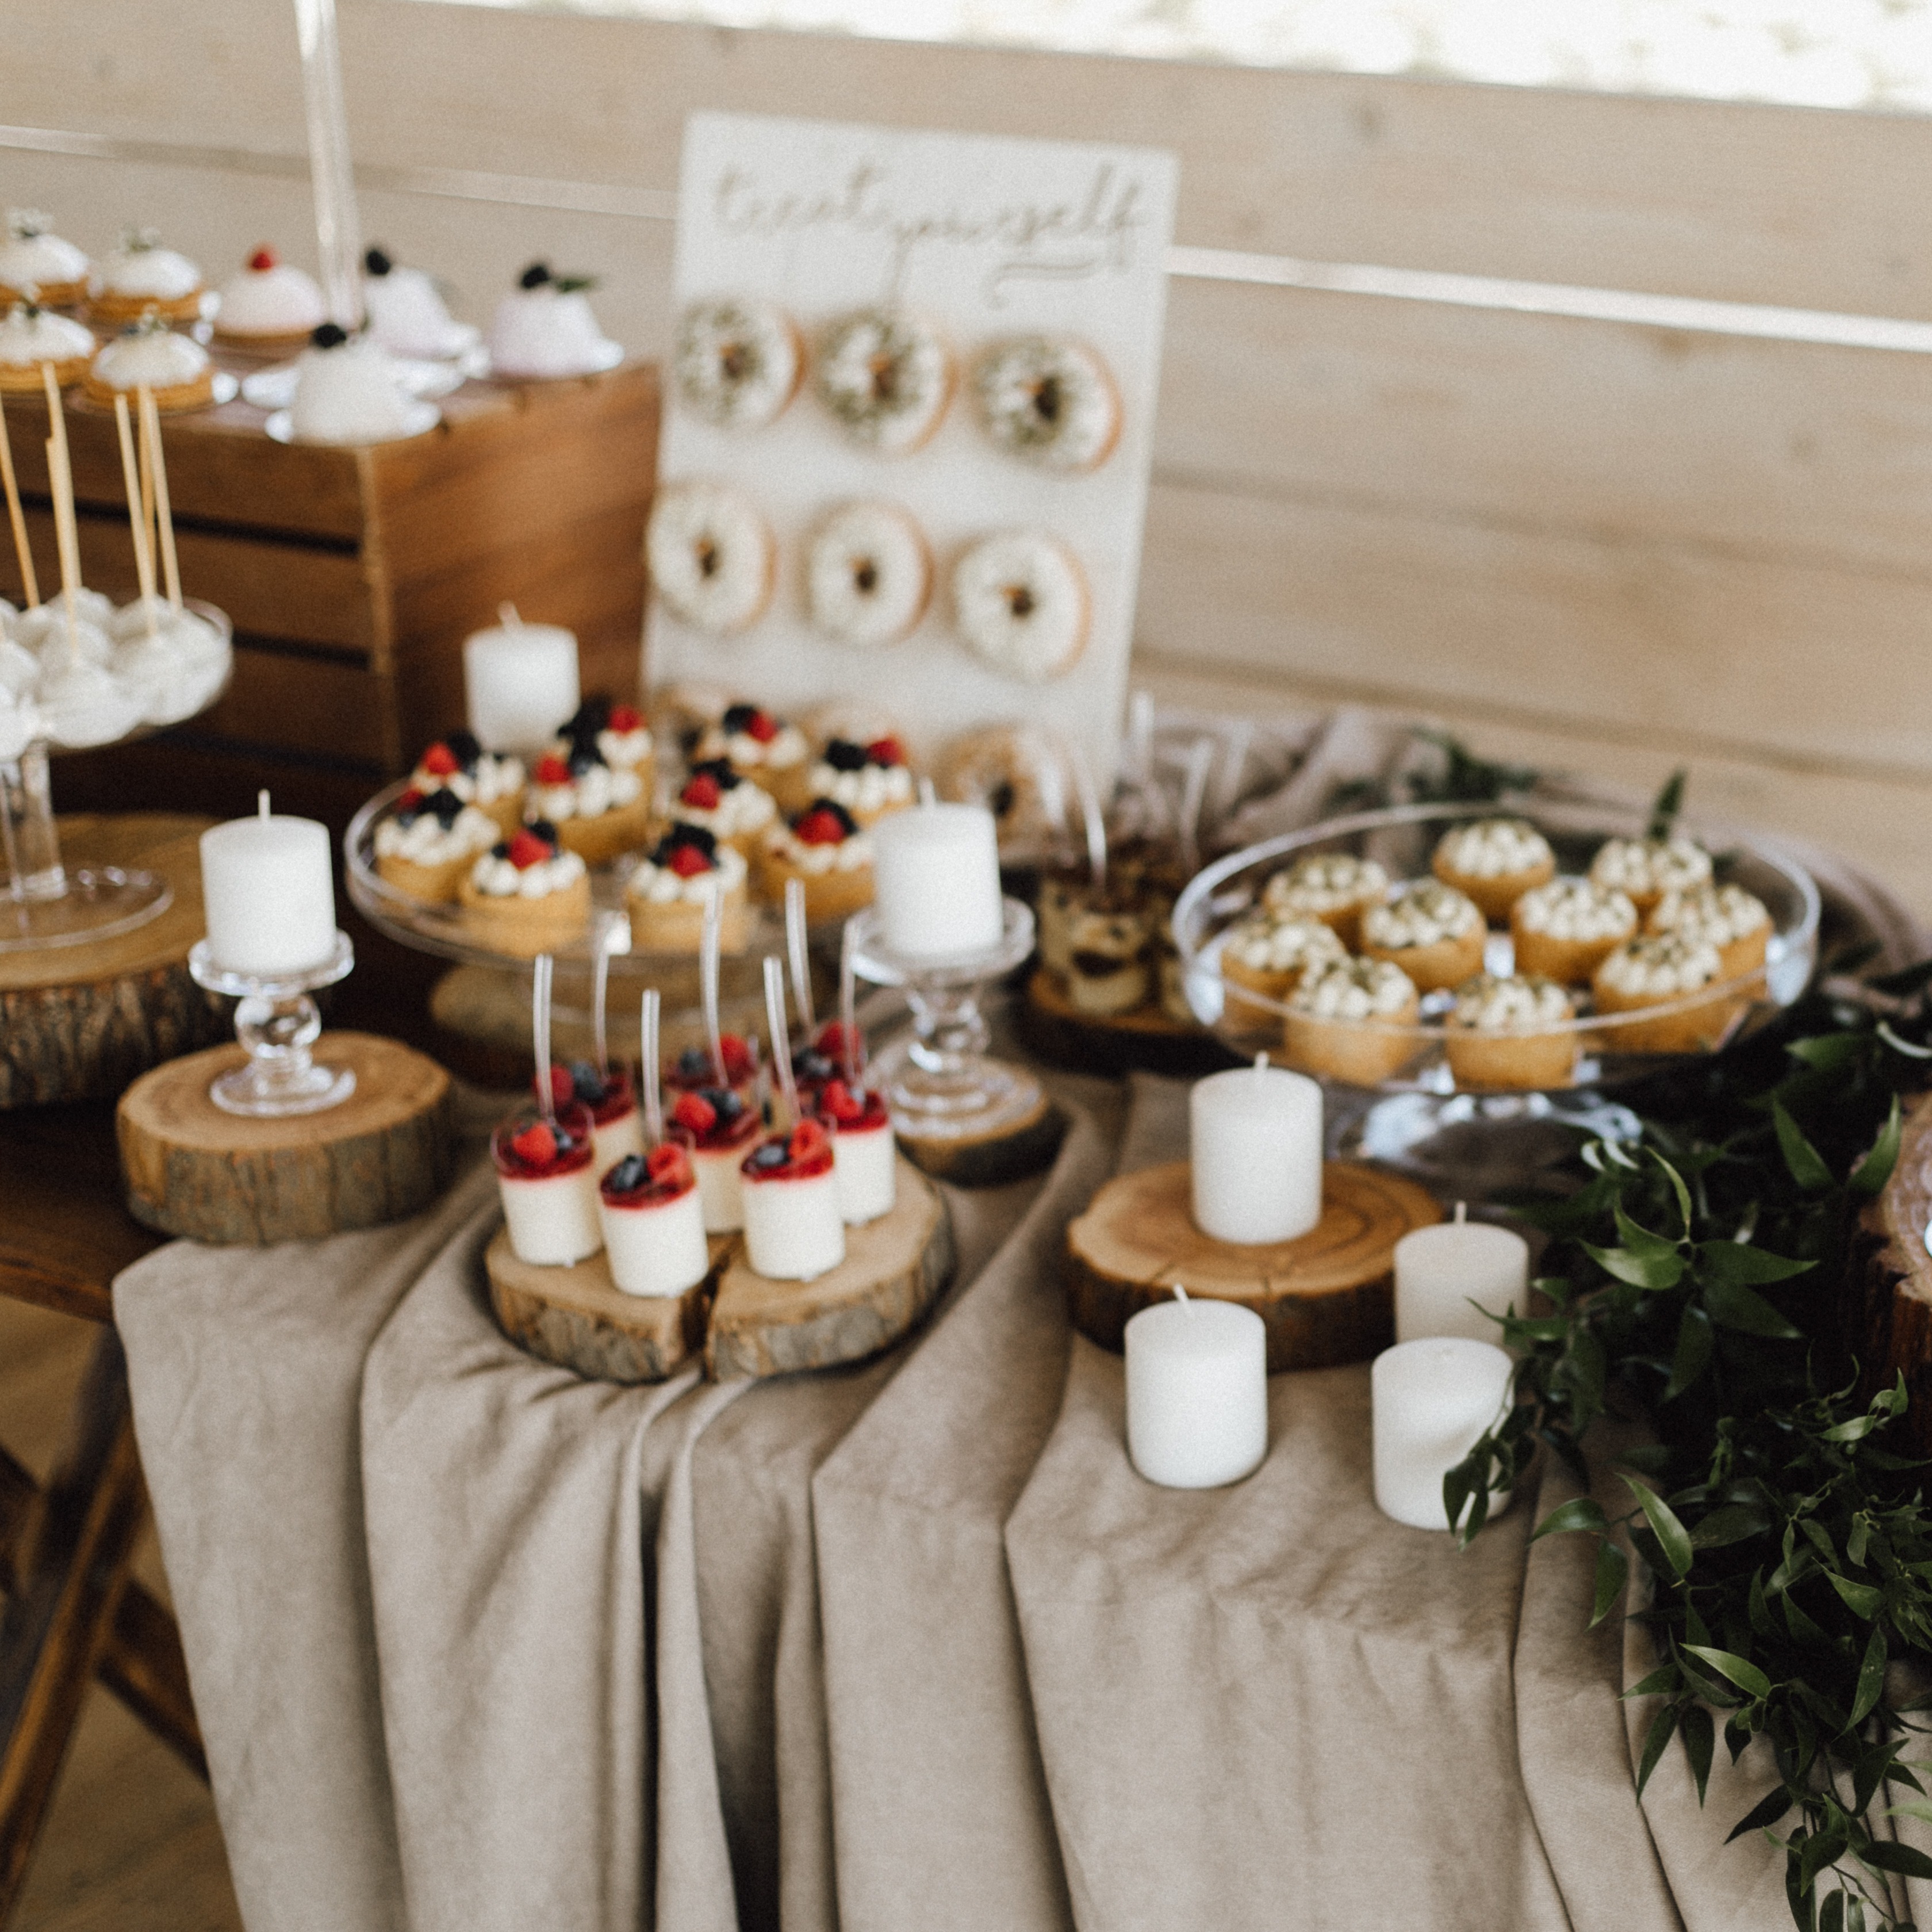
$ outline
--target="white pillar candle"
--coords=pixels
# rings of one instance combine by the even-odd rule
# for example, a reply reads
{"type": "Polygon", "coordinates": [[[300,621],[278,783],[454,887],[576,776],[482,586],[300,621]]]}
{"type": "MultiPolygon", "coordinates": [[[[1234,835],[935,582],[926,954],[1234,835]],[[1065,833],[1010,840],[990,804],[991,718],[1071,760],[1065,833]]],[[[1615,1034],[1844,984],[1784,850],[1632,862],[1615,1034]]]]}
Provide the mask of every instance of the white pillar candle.
{"type": "Polygon", "coordinates": [[[1144,1309],[1130,1320],[1125,1329],[1126,1418],[1129,1452],[1136,1470],[1147,1480],[1167,1487],[1204,1489],[1233,1483],[1250,1474],[1264,1460],[1268,1447],[1266,1340],[1264,1323],[1253,1310],[1226,1302],[1187,1298],[1144,1309]]]}
{"type": "Polygon", "coordinates": [[[1190,1096],[1192,1216],[1201,1232],[1218,1240],[1247,1246],[1297,1239],[1316,1227],[1322,1214],[1323,1112],[1320,1086],[1306,1076],[1267,1066],[1264,1055],[1253,1066],[1211,1075],[1196,1082],[1190,1096]]]}
{"type": "Polygon", "coordinates": [[[1464,1220],[1460,1204],[1456,1221],[1415,1229],[1397,1242],[1394,1252],[1396,1337],[1399,1343],[1428,1337],[1457,1336],[1499,1345],[1502,1330],[1487,1316],[1527,1313],[1529,1250],[1526,1240],[1510,1229],[1464,1220]]]}
{"type": "Polygon", "coordinates": [[[332,867],[332,842],[327,827],[314,820],[269,814],[264,791],[258,816],[224,823],[202,833],[200,842],[204,913],[209,953],[215,966],[230,972],[266,979],[305,972],[324,963],[334,951],[337,930],[332,867]]]}
{"type": "MultiPolygon", "coordinates": [[[[1508,1354],[1490,1342],[1452,1336],[1400,1342],[1376,1358],[1371,1372],[1374,1493],[1378,1507],[1397,1522],[1420,1528],[1445,1530],[1450,1526],[1442,1498],[1442,1479],[1486,1432],[1502,1420],[1514,1366],[1508,1354]]],[[[1509,1504],[1509,1491],[1492,1492],[1490,1514],[1499,1516],[1509,1504]]]]}
{"type": "Polygon", "coordinates": [[[572,632],[560,626],[518,622],[478,632],[466,640],[464,653],[468,727],[486,749],[522,753],[541,750],[578,709],[580,698],[577,638],[572,632]]]}
{"type": "Polygon", "coordinates": [[[986,952],[998,945],[1004,928],[996,831],[993,815],[982,807],[964,804],[926,802],[911,810],[891,814],[870,829],[874,850],[875,902],[884,948],[903,958],[928,959],[986,952]]]}

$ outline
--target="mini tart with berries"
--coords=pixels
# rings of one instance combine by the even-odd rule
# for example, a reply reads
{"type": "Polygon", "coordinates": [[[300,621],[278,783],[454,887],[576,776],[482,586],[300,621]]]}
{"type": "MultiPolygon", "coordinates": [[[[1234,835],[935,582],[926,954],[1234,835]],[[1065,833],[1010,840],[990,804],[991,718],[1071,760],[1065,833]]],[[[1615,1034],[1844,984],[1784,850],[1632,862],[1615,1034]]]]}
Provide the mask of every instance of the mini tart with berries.
{"type": "Polygon", "coordinates": [[[717,723],[707,728],[700,738],[694,755],[697,762],[724,758],[740,775],[764,786],[786,812],[799,811],[811,801],[809,747],[803,733],[797,728],[751,704],[740,703],[728,706],[717,723]]]}
{"type": "Polygon", "coordinates": [[[466,804],[472,805],[493,818],[504,837],[513,834],[522,821],[526,775],[520,760],[514,756],[484,752],[473,734],[466,730],[454,732],[428,746],[419,758],[409,781],[412,789],[427,794],[445,789],[466,804]]]}
{"type": "Polygon", "coordinates": [[[1772,925],[1769,912],[1761,900],[1738,886],[1730,884],[1668,893],[1652,910],[1646,922],[1646,929],[1654,933],[1673,932],[1708,940],[1718,948],[1722,978],[1735,979],[1757,972],[1766,963],[1772,925]]]}
{"type": "Polygon", "coordinates": [[[1612,951],[1598,968],[1592,982],[1596,1012],[1610,1021],[1600,1031],[1605,1051],[1627,1053],[1676,1053],[1714,1050],[1721,1044],[1734,1018],[1748,1001],[1736,998],[1690,999],[1682,1010],[1618,1022],[1611,1017],[1676,1002],[1722,982],[1724,975],[1718,946],[1694,932],[1669,932],[1632,938],[1612,951]]]}
{"type": "Polygon", "coordinates": [[[1445,1020],[1444,1048],[1450,1072],[1462,1088],[1520,1090],[1567,1086],[1574,1078],[1580,1036],[1570,1023],[1574,1016],[1571,996],[1555,980],[1537,976],[1499,976],[1483,974],[1472,977],[1457,988],[1453,1007],[1445,1020]]]}
{"type": "Polygon", "coordinates": [[[728,759],[721,758],[699,763],[677,794],[670,812],[674,821],[702,828],[720,842],[733,846],[748,860],[755,854],[759,841],[778,820],[777,802],[766,789],[740,776],[728,759]]]}
{"type": "Polygon", "coordinates": [[[374,841],[376,870],[384,881],[420,899],[442,903],[455,899],[461,879],[480,855],[497,844],[502,834],[496,820],[446,788],[424,791],[412,787],[398,798],[393,812],[376,825],[374,841]]]}
{"type": "Polygon", "coordinates": [[[554,1106],[581,1106],[592,1115],[596,1148],[596,1168],[600,1177],[627,1154],[643,1152],[642,1116],[628,1069],[617,1063],[602,1072],[592,1062],[580,1060],[552,1065],[549,1073],[554,1106]]]}
{"type": "Polygon", "coordinates": [[[1388,895],[1390,881],[1385,869],[1377,862],[1337,853],[1309,854],[1268,879],[1264,889],[1263,903],[1269,909],[1286,915],[1313,917],[1330,927],[1348,948],[1358,945],[1361,916],[1368,907],[1381,903],[1388,895]]]}
{"type": "Polygon", "coordinates": [[[675,823],[626,881],[626,897],[634,946],[640,952],[695,953],[701,950],[706,907],[715,898],[722,903],[721,951],[741,953],[748,942],[750,928],[748,869],[744,855],[698,826],[675,823]]]}
{"type": "Polygon", "coordinates": [[[1638,931],[1636,908],[1623,892],[1584,879],[1561,877],[1526,893],[1512,906],[1510,918],[1516,968],[1520,973],[1546,977],[1562,984],[1586,984],[1607,955],[1638,931]]]}
{"type": "Polygon", "coordinates": [[[1625,893],[1640,915],[1646,914],[1669,892],[1690,891],[1710,884],[1713,863],[1708,852],[1689,837],[1676,836],[1666,838],[1615,838],[1605,842],[1592,860],[1588,877],[1594,884],[1625,893]]]}
{"type": "Polygon", "coordinates": [[[739,1168],[762,1130],[760,1113],[746,1098],[730,1088],[706,1087],[680,1094],[670,1111],[668,1132],[691,1155],[700,1191],[704,1228],[710,1233],[731,1233],[742,1225],[739,1168]]]}
{"type": "Polygon", "coordinates": [[[1438,841],[1432,857],[1431,868],[1438,880],[1472,899],[1490,922],[1506,922],[1516,902],[1526,892],[1549,883],[1556,875],[1556,856],[1546,838],[1533,826],[1522,819],[1496,818],[1474,820],[1454,826],[1438,841]]]}
{"type": "Polygon", "coordinates": [[[594,743],[573,745],[567,758],[551,752],[538,758],[531,772],[525,808],[556,825],[562,844],[592,866],[604,864],[647,843],[650,832],[651,794],[636,772],[611,767],[594,743]]]}
{"type": "Polygon", "coordinates": [[[511,1244],[518,1259],[533,1266],[567,1266],[596,1252],[602,1245],[594,1169],[594,1133],[588,1111],[573,1106],[558,1108],[553,1120],[520,1114],[501,1124],[492,1136],[491,1150],[511,1244]]]}
{"type": "Polygon", "coordinates": [[[846,809],[829,799],[818,799],[794,820],[779,824],[766,835],[760,847],[762,887],[770,898],[782,904],[788,881],[796,878],[803,884],[807,919],[812,922],[844,919],[872,903],[874,886],[872,843],[846,809]]]}
{"type": "Polygon", "coordinates": [[[1289,998],[1284,1034],[1285,1055],[1290,1064],[1311,1074],[1362,1087],[1372,1087],[1391,1077],[1415,1054],[1420,1043],[1414,1034],[1420,1004],[1418,990],[1400,968],[1388,961],[1350,958],[1306,974],[1289,998]]]}
{"type": "Polygon", "coordinates": [[[739,1171],[747,1262],[752,1271],[770,1280],[807,1281],[838,1265],[845,1258],[844,1224],[831,1132],[820,1120],[808,1118],[760,1144],[742,1160],[739,1171]]]}
{"type": "MultiPolygon", "coordinates": [[[[1284,914],[1262,906],[1246,915],[1230,931],[1219,955],[1221,977],[1229,988],[1245,988],[1271,1002],[1285,1001],[1306,973],[1346,958],[1346,950],[1331,927],[1314,917],[1284,914]]],[[[1242,999],[1232,989],[1227,994],[1228,1018],[1234,1024],[1270,1024],[1276,1017],[1272,1008],[1242,999]]]]}
{"type": "Polygon", "coordinates": [[[1360,946],[1364,957],[1387,961],[1401,968],[1419,992],[1425,993],[1456,987],[1482,968],[1487,930],[1484,915],[1473,898],[1434,878],[1405,883],[1388,900],[1364,909],[1360,922],[1360,946]]]}
{"type": "Polygon", "coordinates": [[[542,821],[525,826],[479,858],[459,883],[457,899],[470,918],[480,942],[516,956],[530,957],[566,946],[584,934],[589,924],[591,903],[588,871],[580,855],[561,848],[554,826],[542,821]]]}
{"type": "Polygon", "coordinates": [[[905,808],[916,802],[916,785],[898,740],[889,736],[863,745],[838,736],[830,740],[808,775],[813,796],[829,798],[844,807],[861,826],[869,826],[889,813],[905,808]]]}
{"type": "Polygon", "coordinates": [[[614,703],[606,697],[594,696],[584,699],[571,718],[564,722],[551,748],[568,763],[578,752],[592,753],[614,772],[627,772],[636,774],[647,797],[652,790],[654,772],[654,740],[645,716],[634,705],[614,703]]]}

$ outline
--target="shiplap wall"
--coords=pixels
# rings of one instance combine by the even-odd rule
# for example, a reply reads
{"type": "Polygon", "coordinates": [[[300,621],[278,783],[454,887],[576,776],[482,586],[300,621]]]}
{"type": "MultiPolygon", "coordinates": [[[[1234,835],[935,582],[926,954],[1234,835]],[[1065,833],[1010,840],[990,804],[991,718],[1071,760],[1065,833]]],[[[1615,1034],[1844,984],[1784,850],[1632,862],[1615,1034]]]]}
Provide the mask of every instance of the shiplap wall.
{"type": "MultiPolygon", "coordinates": [[[[1137,635],[1141,674],[1158,688],[1255,705],[1355,697],[1430,712],[1486,745],[1646,784],[1683,760],[1710,809],[1802,831],[1853,850],[1928,914],[1932,907],[1932,357],[1183,278],[1174,281],[1137,635]]],[[[1164,142],[1182,157],[1179,241],[1185,245],[1932,320],[1932,122],[1921,119],[917,46],[367,0],[344,0],[344,65],[367,233],[454,281],[476,316],[533,254],[600,272],[606,323],[641,348],[664,338],[671,234],[664,211],[685,113],[712,106],[915,124],[1164,142]],[[398,170],[484,171],[496,184],[421,179],[397,192],[398,170]],[[534,206],[560,181],[610,213],[534,206]]],[[[124,222],[152,222],[215,268],[267,237],[297,254],[309,220],[292,8],[254,0],[9,0],[0,10],[0,118],[138,146],[138,160],[44,153],[0,133],[0,199],[51,207],[77,239],[104,246],[124,222]]]]}

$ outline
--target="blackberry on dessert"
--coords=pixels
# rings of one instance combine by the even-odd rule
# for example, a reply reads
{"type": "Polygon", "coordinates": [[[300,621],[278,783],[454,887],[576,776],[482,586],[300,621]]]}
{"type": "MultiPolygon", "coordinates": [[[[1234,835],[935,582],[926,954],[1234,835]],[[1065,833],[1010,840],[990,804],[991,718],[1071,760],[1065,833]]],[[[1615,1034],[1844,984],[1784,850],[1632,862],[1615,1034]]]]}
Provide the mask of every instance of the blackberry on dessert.
{"type": "Polygon", "coordinates": [[[628,879],[626,893],[634,945],[640,951],[697,952],[701,950],[707,908],[715,898],[722,904],[720,950],[727,954],[742,952],[750,934],[748,869],[745,857],[734,846],[720,843],[707,829],[677,820],[628,879]]]}
{"type": "Polygon", "coordinates": [[[888,813],[908,808],[916,802],[916,786],[898,738],[887,736],[862,745],[844,738],[832,738],[808,776],[814,796],[828,798],[844,808],[862,826],[869,826],[888,813]]]}

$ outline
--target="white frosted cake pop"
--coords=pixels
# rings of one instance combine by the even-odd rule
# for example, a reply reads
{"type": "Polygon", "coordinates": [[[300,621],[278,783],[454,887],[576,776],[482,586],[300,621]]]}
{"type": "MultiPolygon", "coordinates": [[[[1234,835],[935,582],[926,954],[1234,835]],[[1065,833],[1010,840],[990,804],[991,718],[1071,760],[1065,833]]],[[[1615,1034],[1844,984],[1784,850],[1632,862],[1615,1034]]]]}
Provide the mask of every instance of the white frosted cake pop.
{"type": "Polygon", "coordinates": [[[334,323],[317,327],[298,361],[296,388],[290,412],[290,432],[300,441],[336,444],[364,444],[394,440],[409,434],[409,404],[400,389],[388,353],[380,342],[367,335],[351,338],[334,323]]]}
{"type": "Polygon", "coordinates": [[[265,245],[250,255],[244,267],[222,286],[214,328],[218,336],[241,346],[290,343],[304,338],[328,319],[324,295],[314,278],[297,266],[280,261],[273,249],[265,245]]]}
{"type": "Polygon", "coordinates": [[[36,695],[54,740],[65,747],[77,748],[110,743],[123,737],[141,722],[141,701],[101,664],[84,657],[49,653],[36,695]]]}
{"type": "MultiPolygon", "coordinates": [[[[64,649],[68,640],[68,605],[65,594],[57,590],[49,600],[19,614],[12,626],[14,639],[29,650],[44,652],[50,644],[58,642],[64,649]]],[[[73,610],[80,629],[81,652],[93,662],[105,663],[110,654],[108,628],[116,614],[112,601],[100,593],[82,586],[73,593],[73,610]]]]}
{"type": "Polygon", "coordinates": [[[517,289],[501,299],[492,321],[488,344],[493,374],[514,377],[552,378],[591,374],[610,368],[622,355],[621,348],[604,337],[584,292],[594,285],[588,278],[555,278],[546,264],[537,262],[524,272],[517,289]]]}
{"type": "Polygon", "coordinates": [[[16,698],[31,691],[38,681],[40,668],[38,657],[10,634],[0,634],[0,690],[16,698]]]}
{"type": "Polygon", "coordinates": [[[382,250],[371,248],[364,256],[364,296],[368,334],[394,356],[439,360],[459,356],[475,344],[479,332],[472,326],[454,320],[430,277],[420,270],[397,266],[382,250]]]}
{"type": "Polygon", "coordinates": [[[158,631],[152,637],[145,634],[117,647],[111,667],[112,675],[140,704],[142,722],[158,725],[179,722],[201,707],[195,700],[201,680],[165,634],[158,631]]]}

